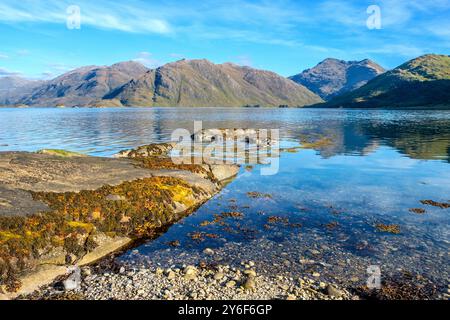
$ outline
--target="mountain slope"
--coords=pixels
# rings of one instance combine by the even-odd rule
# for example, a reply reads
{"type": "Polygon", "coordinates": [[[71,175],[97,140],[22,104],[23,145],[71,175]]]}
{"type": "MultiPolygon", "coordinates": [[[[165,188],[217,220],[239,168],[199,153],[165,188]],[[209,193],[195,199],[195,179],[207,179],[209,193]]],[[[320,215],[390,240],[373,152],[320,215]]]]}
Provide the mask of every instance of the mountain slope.
{"type": "Polygon", "coordinates": [[[362,87],[354,91],[336,98],[324,104],[318,105],[324,107],[347,107],[351,108],[366,107],[404,107],[445,106],[450,107],[450,56],[429,54],[417,58],[409,61],[402,65],[375,78],[362,87]]]}
{"type": "Polygon", "coordinates": [[[217,65],[205,60],[180,60],[149,71],[141,77],[133,80],[109,94],[105,98],[120,102],[127,106],[179,106],[202,107],[239,107],[247,105],[258,105],[271,107],[283,105],[294,106],[301,106],[322,101],[319,97],[304,87],[295,83],[272,72],[253,69],[248,67],[243,67],[228,63],[217,65]]]}
{"type": "Polygon", "coordinates": [[[29,94],[32,90],[38,86],[43,84],[45,81],[34,80],[30,80],[16,76],[8,76],[6,77],[0,77],[0,105],[8,105],[13,101],[17,99],[24,94],[29,94]]]}
{"type": "Polygon", "coordinates": [[[73,70],[43,84],[32,91],[31,94],[25,94],[15,102],[32,106],[40,106],[47,107],[60,105],[71,106],[82,106],[95,105],[101,101],[104,96],[113,90],[128,82],[132,79],[140,76],[149,70],[139,63],[130,61],[116,64],[109,66],[88,66],[73,70]]]}
{"type": "Polygon", "coordinates": [[[354,90],[366,84],[368,81],[385,72],[384,68],[372,61],[367,59],[360,61],[346,61],[328,58],[323,61],[313,68],[308,69],[297,75],[290,77],[290,79],[306,87],[318,95],[326,101],[334,97],[354,90]]]}

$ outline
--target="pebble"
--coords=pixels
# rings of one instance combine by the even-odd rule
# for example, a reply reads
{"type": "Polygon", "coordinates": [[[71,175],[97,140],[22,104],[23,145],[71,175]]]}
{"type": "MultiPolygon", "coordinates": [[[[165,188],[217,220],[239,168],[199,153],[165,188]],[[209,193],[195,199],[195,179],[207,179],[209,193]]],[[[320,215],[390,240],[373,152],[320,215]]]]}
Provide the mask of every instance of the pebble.
{"type": "Polygon", "coordinates": [[[224,278],[224,273],[219,271],[220,272],[218,272],[214,275],[214,279],[216,280],[220,280],[224,278]]]}
{"type": "Polygon", "coordinates": [[[339,290],[333,286],[329,284],[326,288],[327,294],[332,297],[339,298],[344,294],[339,290]]]}
{"type": "Polygon", "coordinates": [[[316,272],[314,272],[313,271],[312,276],[317,278],[320,277],[320,273],[316,272]]]}
{"type": "Polygon", "coordinates": [[[211,248],[207,248],[205,249],[204,249],[203,253],[207,255],[212,255],[214,254],[214,250],[210,249],[211,248]]]}
{"type": "Polygon", "coordinates": [[[245,269],[244,274],[250,277],[256,277],[257,274],[256,273],[254,270],[246,270],[245,269]]]}
{"type": "Polygon", "coordinates": [[[91,276],[92,272],[90,268],[91,267],[83,267],[81,271],[83,276],[86,277],[91,276]]]}
{"type": "Polygon", "coordinates": [[[226,287],[231,288],[235,287],[236,286],[236,282],[233,280],[230,281],[226,283],[226,287]]]}
{"type": "Polygon", "coordinates": [[[250,291],[251,291],[255,290],[256,286],[256,281],[255,283],[254,277],[249,277],[244,284],[244,286],[243,286],[245,290],[250,291]]]}

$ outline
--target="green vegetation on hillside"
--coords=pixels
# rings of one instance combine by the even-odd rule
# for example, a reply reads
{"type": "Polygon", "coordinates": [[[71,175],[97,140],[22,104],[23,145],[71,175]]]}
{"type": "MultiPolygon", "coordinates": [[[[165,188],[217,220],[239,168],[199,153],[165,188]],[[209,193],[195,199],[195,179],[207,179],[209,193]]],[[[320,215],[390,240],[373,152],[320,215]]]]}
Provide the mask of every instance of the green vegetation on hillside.
{"type": "Polygon", "coordinates": [[[450,108],[450,56],[444,55],[425,55],[412,60],[398,67],[375,78],[364,86],[352,92],[337,97],[329,102],[319,105],[320,107],[371,108],[381,107],[385,108],[398,107],[435,107],[450,108]]]}

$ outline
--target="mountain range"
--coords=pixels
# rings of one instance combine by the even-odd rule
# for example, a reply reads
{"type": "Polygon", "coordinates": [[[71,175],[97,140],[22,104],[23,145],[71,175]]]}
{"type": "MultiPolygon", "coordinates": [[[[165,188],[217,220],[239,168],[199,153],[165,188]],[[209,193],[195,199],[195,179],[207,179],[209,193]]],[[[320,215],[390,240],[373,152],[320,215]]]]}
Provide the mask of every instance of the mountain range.
{"type": "Polygon", "coordinates": [[[330,58],[323,61],[316,66],[290,78],[286,78],[272,72],[229,63],[215,64],[207,60],[182,60],[164,65],[158,68],[150,69],[135,61],[117,63],[111,66],[90,66],[79,68],[48,81],[23,79],[18,77],[0,77],[0,106],[28,106],[51,107],[59,106],[100,107],[123,106],[143,107],[162,106],[203,107],[234,107],[251,106],[274,107],[347,107],[351,108],[380,107],[411,107],[450,106],[450,56],[429,54],[413,59],[390,71],[386,71],[378,64],[368,59],[360,61],[344,61],[330,58]]]}
{"type": "Polygon", "coordinates": [[[450,56],[444,55],[428,54],[409,61],[394,69],[376,77],[363,86],[355,90],[339,96],[323,104],[315,105],[315,107],[325,107],[366,108],[381,108],[428,107],[450,108],[450,56]]]}
{"type": "Polygon", "coordinates": [[[259,106],[270,107],[287,106],[296,107],[323,102],[321,98],[303,86],[272,72],[239,66],[231,63],[219,64],[214,64],[206,60],[180,60],[155,69],[149,69],[136,62],[125,62],[103,67],[92,66],[84,67],[71,71],[52,80],[44,82],[21,95],[16,89],[13,96],[10,92],[7,104],[47,107],[52,106],[95,106],[99,107],[108,106],[132,106],[136,107],[169,106],[204,107],[210,106],[225,107],[259,106]]]}

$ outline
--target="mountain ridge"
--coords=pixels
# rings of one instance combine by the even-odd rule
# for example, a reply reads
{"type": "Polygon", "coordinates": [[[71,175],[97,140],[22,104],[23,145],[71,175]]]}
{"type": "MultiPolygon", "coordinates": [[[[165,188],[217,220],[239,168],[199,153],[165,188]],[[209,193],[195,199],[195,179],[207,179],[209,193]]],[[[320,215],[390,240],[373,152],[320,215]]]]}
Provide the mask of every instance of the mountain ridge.
{"type": "Polygon", "coordinates": [[[346,61],[333,58],[327,58],[312,68],[305,70],[301,73],[288,78],[303,85],[318,95],[326,101],[334,97],[354,90],[362,86],[378,75],[384,73],[385,69],[370,59],[366,59],[359,61],[346,61]]]}
{"type": "Polygon", "coordinates": [[[354,91],[337,97],[325,103],[314,106],[318,107],[375,108],[401,107],[426,107],[439,106],[450,107],[450,56],[446,55],[427,54],[408,61],[394,69],[382,74],[368,82],[367,84],[354,91]]]}

